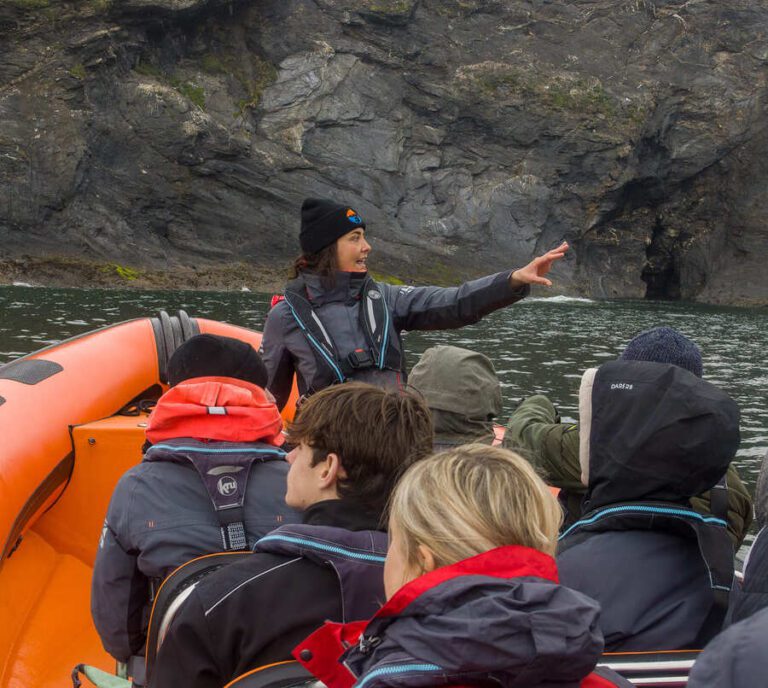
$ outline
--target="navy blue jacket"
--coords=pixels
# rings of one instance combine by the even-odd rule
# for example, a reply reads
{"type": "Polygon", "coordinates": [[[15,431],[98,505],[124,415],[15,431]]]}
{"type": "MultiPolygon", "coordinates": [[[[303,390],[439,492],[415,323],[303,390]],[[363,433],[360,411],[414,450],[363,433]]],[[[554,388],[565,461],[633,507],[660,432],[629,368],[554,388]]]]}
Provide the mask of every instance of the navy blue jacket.
{"type": "Polygon", "coordinates": [[[728,623],[736,623],[745,619],[768,606],[768,528],[764,527],[757,536],[749,552],[744,569],[744,578],[741,586],[734,589],[728,619],[728,623]]]}
{"type": "Polygon", "coordinates": [[[344,625],[327,623],[295,649],[294,656],[329,688],[349,688],[353,685],[375,688],[480,685],[535,688],[604,688],[631,685],[611,671],[601,669],[599,678],[592,672],[604,648],[598,622],[599,606],[586,596],[558,584],[556,566],[552,557],[527,547],[506,545],[431,572],[404,585],[370,621],[344,625]]]}
{"type": "Polygon", "coordinates": [[[580,407],[592,413],[585,446],[589,455],[582,458],[582,469],[589,471],[583,518],[563,534],[557,559],[562,583],[596,599],[602,607],[600,623],[608,652],[699,649],[720,630],[725,609],[715,602],[725,603],[732,580],[733,552],[724,521],[692,511],[688,499],[712,487],[725,472],[739,444],[738,407],[725,393],[677,366],[645,362],[615,361],[599,367],[591,391],[583,385],[580,407]],[[706,561],[720,560],[724,573],[716,581],[700,552],[695,527],[704,530],[715,554],[706,561]]]}
{"type": "Polygon", "coordinates": [[[303,524],[278,528],[257,544],[255,553],[247,559],[222,567],[199,583],[175,616],[160,647],[149,681],[152,688],[219,688],[250,669],[288,659],[294,646],[327,619],[343,621],[367,617],[375,611],[383,600],[383,567],[387,546],[387,535],[377,530],[377,520],[343,501],[329,500],[312,506],[303,513],[303,524]]]}
{"type": "Polygon", "coordinates": [[[765,646],[768,635],[768,609],[764,609],[745,620],[733,625],[709,643],[694,665],[689,677],[688,688],[757,688],[765,685],[768,681],[768,653],[765,646]]]}

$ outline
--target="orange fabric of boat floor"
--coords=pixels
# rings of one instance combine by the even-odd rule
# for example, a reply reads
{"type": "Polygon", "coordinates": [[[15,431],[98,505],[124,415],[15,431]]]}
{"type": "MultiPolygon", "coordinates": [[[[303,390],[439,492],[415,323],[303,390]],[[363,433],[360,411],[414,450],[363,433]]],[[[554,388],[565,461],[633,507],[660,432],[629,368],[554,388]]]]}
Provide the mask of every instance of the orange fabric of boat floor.
{"type": "Polygon", "coordinates": [[[90,585],[92,569],[73,556],[58,553],[32,530],[24,536],[23,545],[6,561],[3,586],[0,590],[0,645],[7,648],[0,674],[0,684],[6,688],[61,688],[71,684],[70,673],[75,664],[72,659],[97,666],[107,671],[115,671],[115,662],[103,649],[90,617],[90,585]]]}
{"type": "Polygon", "coordinates": [[[121,475],[140,460],[147,415],[137,416],[117,416],[75,427],[72,432],[76,461],[70,484],[58,502],[25,534],[20,546],[4,565],[0,600],[0,688],[62,688],[71,684],[70,673],[77,663],[91,664],[106,671],[115,671],[115,661],[103,649],[90,615],[90,590],[93,562],[102,525],[114,486],[121,475]]]}

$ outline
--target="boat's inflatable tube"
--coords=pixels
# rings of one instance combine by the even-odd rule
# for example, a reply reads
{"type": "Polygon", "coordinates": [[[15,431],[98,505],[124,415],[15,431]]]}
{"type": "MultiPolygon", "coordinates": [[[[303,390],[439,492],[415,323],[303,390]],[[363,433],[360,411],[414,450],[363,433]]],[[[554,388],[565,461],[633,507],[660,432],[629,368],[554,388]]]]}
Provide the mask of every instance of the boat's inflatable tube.
{"type": "MultiPolygon", "coordinates": [[[[93,560],[109,498],[121,473],[140,460],[147,415],[114,415],[136,399],[156,398],[163,389],[168,358],[179,344],[197,333],[213,333],[237,338],[259,347],[259,333],[224,323],[192,318],[182,312],[172,317],[162,312],[158,317],[134,320],[84,334],[0,367],[0,620],[0,687],[56,688],[68,684],[72,667],[82,662],[110,671],[115,662],[104,652],[90,617],[90,584],[93,560]]],[[[295,395],[286,408],[295,408],[295,395]]]]}
{"type": "Polygon", "coordinates": [[[74,459],[69,427],[112,415],[153,386],[165,382],[167,360],[177,346],[196,333],[211,333],[240,338],[259,348],[261,335],[253,331],[220,322],[190,318],[182,311],[172,318],[162,311],[159,317],[133,320],[82,335],[22,358],[0,367],[0,539],[0,568],[17,545],[22,534],[59,495],[72,471],[74,459]]]}

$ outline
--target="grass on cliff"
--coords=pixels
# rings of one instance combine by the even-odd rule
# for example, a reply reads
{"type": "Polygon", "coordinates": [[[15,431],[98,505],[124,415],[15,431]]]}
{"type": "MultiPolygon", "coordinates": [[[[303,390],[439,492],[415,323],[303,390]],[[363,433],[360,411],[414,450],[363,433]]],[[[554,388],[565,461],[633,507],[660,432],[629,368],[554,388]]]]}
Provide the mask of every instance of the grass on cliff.
{"type": "Polygon", "coordinates": [[[24,10],[36,10],[48,8],[51,4],[51,0],[4,0],[8,5],[24,10]]]}
{"type": "Polygon", "coordinates": [[[246,110],[257,107],[260,101],[264,90],[277,79],[277,70],[274,65],[256,55],[251,56],[250,62],[245,63],[234,55],[207,53],[202,58],[201,67],[207,74],[230,76],[236,80],[245,92],[246,96],[237,101],[237,110],[233,116],[242,116],[246,110]]]}
{"type": "Polygon", "coordinates": [[[202,87],[192,82],[183,80],[171,73],[166,72],[159,67],[149,62],[141,62],[134,66],[133,71],[141,75],[154,78],[169,85],[195,105],[202,110],[205,110],[205,91],[202,87]]]}
{"type": "Polygon", "coordinates": [[[642,103],[622,101],[609,93],[597,77],[585,78],[570,74],[543,74],[505,63],[487,62],[460,68],[457,73],[460,88],[473,97],[496,103],[523,101],[530,104],[537,103],[547,109],[609,120],[635,127],[644,121],[647,109],[642,103]]]}
{"type": "Polygon", "coordinates": [[[385,15],[398,15],[409,14],[413,9],[415,4],[415,0],[369,0],[360,4],[369,11],[385,15]]]}

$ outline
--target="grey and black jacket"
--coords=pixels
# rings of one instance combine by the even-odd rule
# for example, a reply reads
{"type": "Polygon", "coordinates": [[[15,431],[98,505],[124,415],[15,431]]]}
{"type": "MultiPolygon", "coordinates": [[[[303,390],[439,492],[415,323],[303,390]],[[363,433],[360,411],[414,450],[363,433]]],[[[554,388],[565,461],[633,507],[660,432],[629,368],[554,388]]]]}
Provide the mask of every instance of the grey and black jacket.
{"type": "MultiPolygon", "coordinates": [[[[478,321],[485,315],[524,298],[529,292],[528,285],[514,289],[510,284],[510,270],[467,282],[452,288],[397,286],[375,282],[376,290],[383,299],[388,314],[386,321],[373,324],[376,328],[387,328],[381,347],[386,353],[402,349],[400,334],[405,330],[434,330],[458,328],[478,321]]],[[[365,364],[367,360],[373,363],[371,333],[366,331],[366,321],[369,311],[367,302],[363,304],[363,294],[370,286],[370,278],[365,274],[338,272],[333,288],[326,288],[322,277],[307,273],[300,275],[301,289],[292,283],[292,292],[304,291],[306,298],[336,350],[330,358],[346,363],[351,360],[356,369],[341,370],[341,377],[396,388],[405,385],[406,370],[403,357],[386,356],[386,365],[365,364]],[[354,361],[359,353],[362,357],[359,365],[354,361]]],[[[330,384],[343,381],[306,334],[311,322],[304,327],[296,318],[307,320],[290,304],[290,295],[277,303],[267,316],[262,344],[262,356],[269,372],[268,387],[281,407],[286,404],[295,372],[300,395],[316,392],[330,384]]]]}
{"type": "Polygon", "coordinates": [[[608,651],[699,649],[721,629],[733,576],[733,548],[723,520],[696,512],[689,505],[690,497],[716,485],[725,473],[739,445],[739,414],[737,404],[721,390],[677,366],[638,361],[614,361],[586,373],[580,394],[582,473],[589,477],[582,518],[562,533],[557,561],[562,583],[595,598],[603,607],[600,622],[608,651]],[[595,377],[591,388],[586,384],[589,374],[595,377]]]}
{"type": "MultiPolygon", "coordinates": [[[[159,445],[150,448],[144,461],[130,469],[120,479],[112,495],[95,560],[92,583],[91,609],[94,622],[105,649],[119,662],[128,662],[132,656],[143,654],[149,618],[150,586],[161,581],[176,568],[194,558],[223,550],[222,528],[211,499],[200,475],[190,462],[178,460],[177,452],[159,445]]],[[[300,514],[285,505],[287,462],[277,456],[285,453],[272,446],[259,443],[203,443],[190,438],[166,444],[198,449],[212,463],[230,464],[254,450],[263,451],[275,460],[253,462],[243,502],[243,521],[247,548],[252,547],[259,538],[281,525],[298,522],[300,514]],[[220,447],[226,447],[225,453],[215,453],[220,447]]]]}

